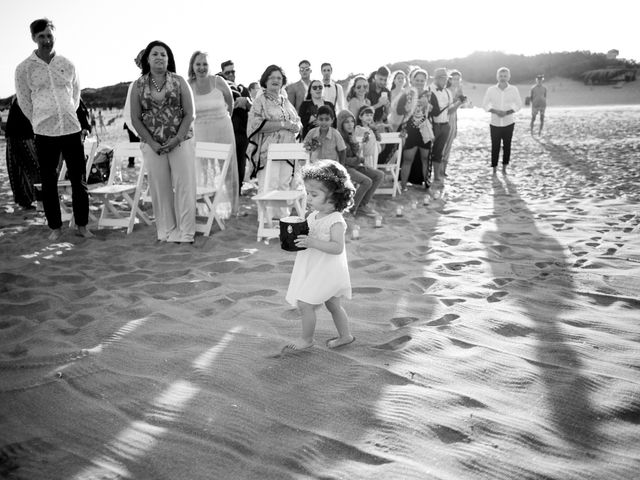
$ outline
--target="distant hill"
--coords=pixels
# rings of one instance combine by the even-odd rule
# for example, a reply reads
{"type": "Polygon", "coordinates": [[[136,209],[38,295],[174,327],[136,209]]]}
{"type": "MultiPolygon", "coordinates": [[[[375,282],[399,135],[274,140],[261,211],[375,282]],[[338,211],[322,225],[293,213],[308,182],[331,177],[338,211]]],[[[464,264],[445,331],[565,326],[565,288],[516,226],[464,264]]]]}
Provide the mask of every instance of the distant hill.
{"type": "MultiPolygon", "coordinates": [[[[494,83],[497,68],[504,66],[509,67],[512,73],[511,83],[531,83],[537,74],[544,74],[546,79],[559,77],[582,81],[589,84],[636,81],[638,64],[635,60],[618,59],[604,53],[594,53],[586,51],[546,53],[528,56],[494,52],[475,52],[465,57],[449,59],[401,61],[387,65],[391,71],[398,70],[408,71],[412,67],[418,66],[430,72],[439,67],[455,68],[461,71],[466,82],[479,83],[494,83]]],[[[122,82],[115,85],[98,88],[82,89],[82,98],[90,108],[123,108],[129,82],[122,82]]],[[[0,99],[0,108],[7,108],[10,98],[0,99]]],[[[345,87],[354,75],[353,73],[339,82],[345,87]]],[[[362,72],[368,76],[370,72],[362,72]]]]}

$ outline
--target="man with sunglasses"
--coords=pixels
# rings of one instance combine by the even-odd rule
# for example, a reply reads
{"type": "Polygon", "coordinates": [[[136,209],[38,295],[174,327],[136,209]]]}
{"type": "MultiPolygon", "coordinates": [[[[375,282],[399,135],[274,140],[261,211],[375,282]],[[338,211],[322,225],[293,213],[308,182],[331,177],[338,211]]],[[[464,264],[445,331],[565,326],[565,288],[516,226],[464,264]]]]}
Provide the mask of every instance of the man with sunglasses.
{"type": "Polygon", "coordinates": [[[312,71],[310,67],[310,62],[307,60],[302,60],[299,64],[299,71],[301,77],[299,81],[286,86],[287,95],[290,102],[298,112],[302,103],[305,99],[310,85],[310,76],[312,71]]]}
{"type": "Polygon", "coordinates": [[[221,63],[221,74],[226,80],[231,90],[234,102],[234,105],[231,119],[233,124],[236,147],[238,169],[239,187],[240,194],[245,174],[246,164],[246,151],[248,144],[247,133],[248,113],[252,106],[251,96],[247,88],[240,84],[237,86],[235,82],[236,78],[234,64],[231,59],[221,63]]]}

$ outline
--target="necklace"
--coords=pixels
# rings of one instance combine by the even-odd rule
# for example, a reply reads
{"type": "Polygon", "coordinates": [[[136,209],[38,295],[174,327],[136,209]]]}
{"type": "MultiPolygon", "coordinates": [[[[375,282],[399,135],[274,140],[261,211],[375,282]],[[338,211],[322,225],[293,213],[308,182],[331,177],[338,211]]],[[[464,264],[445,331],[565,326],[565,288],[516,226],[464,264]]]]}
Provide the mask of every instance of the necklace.
{"type": "Polygon", "coordinates": [[[159,88],[154,78],[150,74],[150,78],[153,85],[158,93],[160,93],[166,84],[167,80],[166,75],[165,76],[164,81],[160,87],[159,88]]]}

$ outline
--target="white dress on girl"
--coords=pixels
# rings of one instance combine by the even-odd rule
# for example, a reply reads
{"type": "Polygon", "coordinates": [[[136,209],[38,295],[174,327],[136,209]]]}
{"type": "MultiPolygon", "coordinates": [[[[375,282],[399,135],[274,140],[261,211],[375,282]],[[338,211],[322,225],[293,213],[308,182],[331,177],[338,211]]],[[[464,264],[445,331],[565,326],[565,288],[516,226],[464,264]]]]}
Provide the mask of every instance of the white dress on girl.
{"type": "MultiPolygon", "coordinates": [[[[285,301],[296,307],[298,300],[313,305],[319,305],[334,297],[344,296],[347,300],[351,298],[351,285],[346,253],[346,247],[339,255],[327,253],[311,247],[297,252],[295,261],[285,301]]],[[[309,228],[309,237],[325,241],[330,241],[330,228],[337,223],[343,224],[346,230],[347,224],[340,212],[333,212],[322,218],[316,219],[318,211],[314,211],[308,216],[307,221],[309,228]]]]}

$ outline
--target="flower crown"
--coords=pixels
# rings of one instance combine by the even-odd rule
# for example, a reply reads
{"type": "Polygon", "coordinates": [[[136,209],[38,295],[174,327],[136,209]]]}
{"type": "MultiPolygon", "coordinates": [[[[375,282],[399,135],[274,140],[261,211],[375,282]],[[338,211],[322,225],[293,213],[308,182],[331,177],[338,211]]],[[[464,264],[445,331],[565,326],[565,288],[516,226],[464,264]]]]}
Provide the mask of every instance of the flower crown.
{"type": "Polygon", "coordinates": [[[319,164],[311,165],[302,169],[302,179],[307,180],[327,181],[339,185],[344,184],[347,178],[340,169],[330,164],[324,162],[329,162],[336,163],[332,161],[326,160],[319,164]]]}

